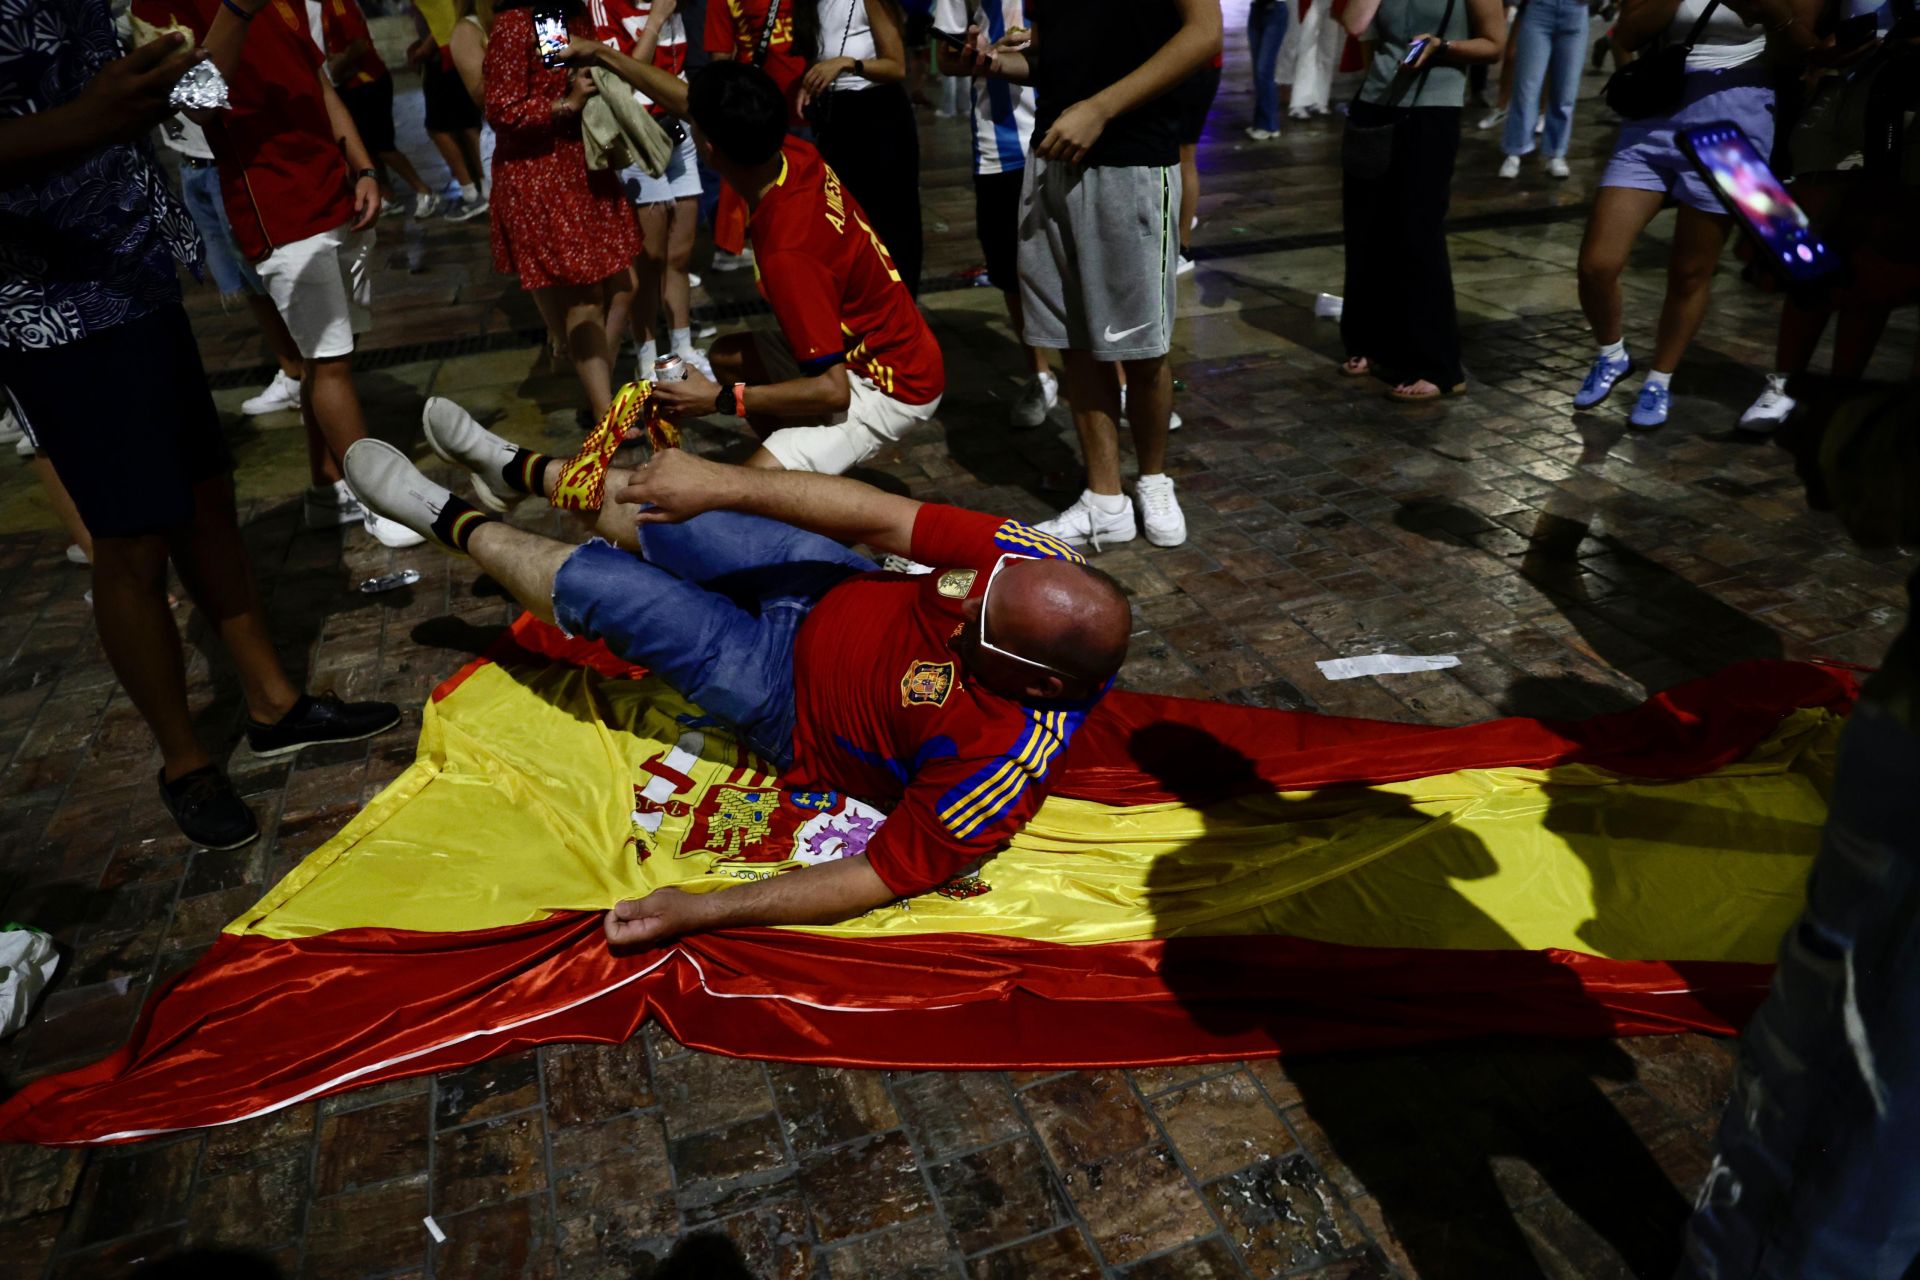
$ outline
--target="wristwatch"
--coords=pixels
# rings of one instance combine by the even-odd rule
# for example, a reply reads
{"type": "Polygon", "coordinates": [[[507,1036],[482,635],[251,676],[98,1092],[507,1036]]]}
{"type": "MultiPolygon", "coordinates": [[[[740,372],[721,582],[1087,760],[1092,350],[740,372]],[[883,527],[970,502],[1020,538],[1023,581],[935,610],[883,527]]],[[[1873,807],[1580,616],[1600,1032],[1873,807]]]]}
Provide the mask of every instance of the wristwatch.
{"type": "Polygon", "coordinates": [[[377,183],[378,177],[377,169],[367,168],[357,171],[354,175],[354,182],[366,179],[374,179],[377,183]]]}
{"type": "Polygon", "coordinates": [[[852,70],[855,75],[865,78],[864,59],[854,59],[852,66],[852,70]]]}
{"type": "Polygon", "coordinates": [[[715,411],[728,416],[738,416],[736,390],[731,384],[721,387],[716,396],[715,411]]]}

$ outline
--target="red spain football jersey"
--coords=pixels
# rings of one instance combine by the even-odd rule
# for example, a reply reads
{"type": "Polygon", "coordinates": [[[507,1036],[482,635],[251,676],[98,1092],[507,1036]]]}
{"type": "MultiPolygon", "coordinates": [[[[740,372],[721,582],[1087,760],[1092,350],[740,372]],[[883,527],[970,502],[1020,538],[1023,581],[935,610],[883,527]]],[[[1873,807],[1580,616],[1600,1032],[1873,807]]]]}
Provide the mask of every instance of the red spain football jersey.
{"type": "Polygon", "coordinates": [[[940,886],[1003,846],[1030,819],[1049,789],[1049,774],[1093,703],[1028,705],[992,693],[967,676],[955,647],[964,601],[983,592],[993,567],[1005,554],[1081,560],[1071,548],[1018,522],[930,503],[919,510],[911,555],[935,570],[925,575],[878,573],[857,576],[831,590],[814,609],[797,634],[794,651],[796,711],[793,760],[781,783],[813,791],[839,790],[893,811],[864,849],[871,866],[892,891],[904,897],[940,886]]]}
{"type": "Polygon", "coordinates": [[[772,26],[762,66],[788,100],[793,124],[801,123],[796,104],[796,90],[808,66],[793,50],[792,0],[709,0],[702,37],[704,50],[713,54],[731,54],[734,60],[751,64],[770,19],[772,26]]]}
{"type": "MultiPolygon", "coordinates": [[[[588,0],[588,16],[594,27],[595,38],[630,57],[633,53],[652,10],[652,0],[588,0]]],[[[683,76],[687,54],[687,41],[683,16],[677,12],[663,23],[652,59],[652,64],[677,76],[683,76]]]]}
{"type": "Polygon", "coordinates": [[[940,346],[856,200],[811,144],[793,137],[784,142],[782,174],[754,211],[748,227],[760,286],[802,371],[814,375],[842,359],[884,393],[907,404],[928,404],[944,393],[944,367],[940,346]]]}

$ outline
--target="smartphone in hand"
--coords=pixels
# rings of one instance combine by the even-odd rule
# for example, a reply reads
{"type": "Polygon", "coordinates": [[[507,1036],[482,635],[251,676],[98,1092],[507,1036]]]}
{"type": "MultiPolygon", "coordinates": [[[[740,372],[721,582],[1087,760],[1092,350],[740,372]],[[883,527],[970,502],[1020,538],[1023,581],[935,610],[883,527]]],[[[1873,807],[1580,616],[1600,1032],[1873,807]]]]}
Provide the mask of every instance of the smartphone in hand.
{"type": "Polygon", "coordinates": [[[536,44],[544,66],[556,69],[563,64],[570,39],[565,12],[558,8],[543,8],[535,11],[533,18],[533,27],[536,44]]]}
{"type": "Polygon", "coordinates": [[[1429,39],[1423,37],[1412,42],[1399,64],[1403,68],[1411,67],[1430,43],[1429,39]]]}

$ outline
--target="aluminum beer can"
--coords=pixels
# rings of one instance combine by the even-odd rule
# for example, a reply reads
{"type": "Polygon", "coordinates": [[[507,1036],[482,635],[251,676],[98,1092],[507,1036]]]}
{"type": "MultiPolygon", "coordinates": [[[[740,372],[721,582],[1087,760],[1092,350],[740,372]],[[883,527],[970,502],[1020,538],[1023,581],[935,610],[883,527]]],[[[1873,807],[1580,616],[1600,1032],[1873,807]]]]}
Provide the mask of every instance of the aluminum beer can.
{"type": "Polygon", "coordinates": [[[653,365],[652,382],[678,381],[687,379],[689,369],[680,355],[670,353],[655,360],[653,365]]]}

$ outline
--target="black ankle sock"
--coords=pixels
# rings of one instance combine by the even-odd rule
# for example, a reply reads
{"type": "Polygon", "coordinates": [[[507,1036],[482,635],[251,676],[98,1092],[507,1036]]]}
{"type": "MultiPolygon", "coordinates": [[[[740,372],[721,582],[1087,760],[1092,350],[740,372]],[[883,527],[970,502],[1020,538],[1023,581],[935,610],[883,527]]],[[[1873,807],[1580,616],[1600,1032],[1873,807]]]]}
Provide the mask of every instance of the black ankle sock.
{"type": "Polygon", "coordinates": [[[464,553],[468,551],[468,545],[473,534],[484,523],[493,522],[494,518],[460,497],[450,495],[445,506],[431,526],[432,535],[442,543],[464,553]]]}
{"type": "Polygon", "coordinates": [[[516,450],[514,456],[502,469],[507,485],[517,492],[538,497],[542,495],[541,480],[546,464],[551,460],[550,456],[522,448],[516,450]]]}

